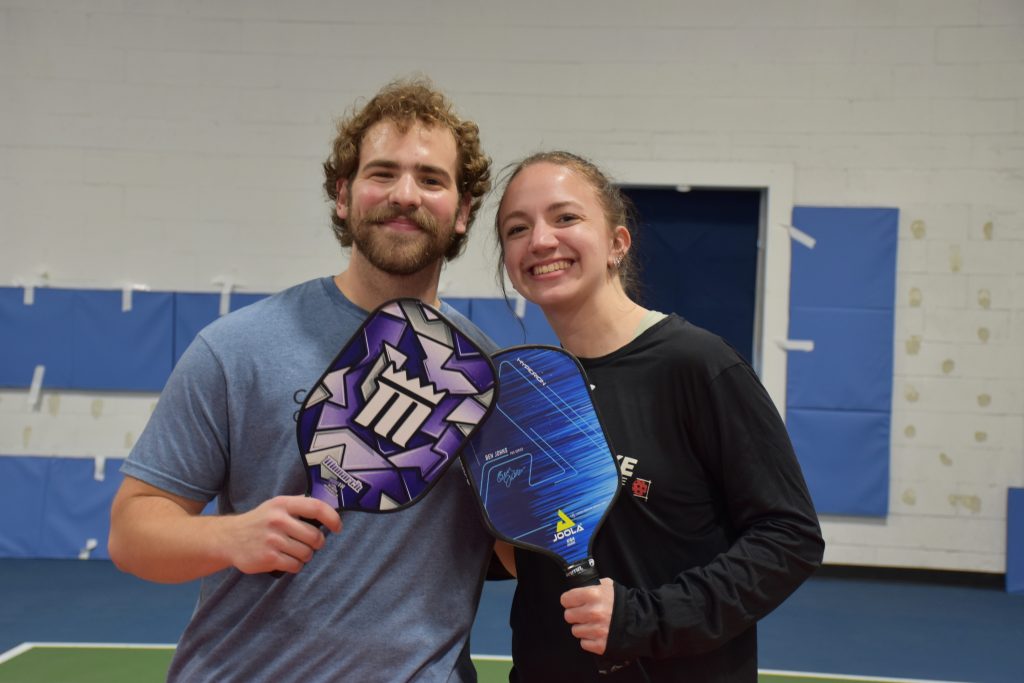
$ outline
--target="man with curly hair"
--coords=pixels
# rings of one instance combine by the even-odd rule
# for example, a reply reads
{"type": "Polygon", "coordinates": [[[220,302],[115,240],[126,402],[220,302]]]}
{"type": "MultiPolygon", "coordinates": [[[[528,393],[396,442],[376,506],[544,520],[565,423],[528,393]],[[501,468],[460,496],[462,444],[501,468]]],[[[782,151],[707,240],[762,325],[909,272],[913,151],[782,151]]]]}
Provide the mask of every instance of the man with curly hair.
{"type": "Polygon", "coordinates": [[[490,159],[481,151],[478,126],[457,116],[447,98],[424,80],[393,82],[341,123],[324,171],[335,236],[351,255],[342,273],[308,281],[222,318],[203,330],[179,361],[146,428],[121,470],[126,476],[112,506],[109,551],[118,568],[158,583],[202,579],[198,605],[179,643],[167,679],[171,681],[476,681],[469,655],[469,634],[494,541],[483,526],[468,484],[458,468],[452,468],[416,506],[388,515],[350,514],[344,522],[330,505],[305,495],[305,473],[296,454],[294,414],[305,392],[372,309],[390,298],[413,297],[435,304],[488,351],[495,346],[467,320],[437,298],[441,265],[458,255],[490,181],[490,159]],[[215,498],[217,514],[199,514],[215,498]]]}

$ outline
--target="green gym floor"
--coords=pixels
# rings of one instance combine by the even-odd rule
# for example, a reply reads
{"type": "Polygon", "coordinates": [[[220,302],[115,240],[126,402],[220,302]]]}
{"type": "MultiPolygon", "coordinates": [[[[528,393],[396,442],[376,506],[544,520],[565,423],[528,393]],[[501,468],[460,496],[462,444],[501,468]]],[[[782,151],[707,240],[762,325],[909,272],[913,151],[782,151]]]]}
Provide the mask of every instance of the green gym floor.
{"type": "MultiPolygon", "coordinates": [[[[826,566],[758,626],[760,683],[809,683],[843,681],[949,681],[969,683],[1022,683],[1024,671],[1024,595],[1005,593],[1000,576],[870,571],[826,566]]],[[[0,683],[163,682],[173,646],[191,614],[198,588],[193,584],[170,586],[145,582],[117,571],[108,560],[0,560],[0,683]]],[[[514,582],[487,582],[470,642],[482,683],[507,681],[511,636],[506,620],[514,582]]]]}
{"type": "MultiPolygon", "coordinates": [[[[0,657],[0,683],[142,683],[163,681],[173,653],[173,646],[149,646],[102,644],[24,644],[0,657]]],[[[884,683],[889,679],[849,678],[788,672],[761,671],[758,683],[839,683],[843,681],[875,680],[884,683]]],[[[474,658],[480,683],[502,683],[507,681],[511,662],[506,658],[480,656],[474,658]]]]}

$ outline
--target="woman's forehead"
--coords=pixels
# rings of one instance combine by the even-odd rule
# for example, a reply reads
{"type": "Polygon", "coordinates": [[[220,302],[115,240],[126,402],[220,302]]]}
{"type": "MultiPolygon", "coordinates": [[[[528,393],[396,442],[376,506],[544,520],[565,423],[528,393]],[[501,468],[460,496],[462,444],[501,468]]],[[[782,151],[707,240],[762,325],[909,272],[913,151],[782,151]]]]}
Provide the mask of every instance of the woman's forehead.
{"type": "Polygon", "coordinates": [[[560,202],[576,201],[582,203],[596,200],[596,191],[590,182],[571,167],[542,160],[523,168],[508,184],[501,205],[505,206],[507,199],[511,198],[518,202],[532,199],[537,201],[560,202]]]}

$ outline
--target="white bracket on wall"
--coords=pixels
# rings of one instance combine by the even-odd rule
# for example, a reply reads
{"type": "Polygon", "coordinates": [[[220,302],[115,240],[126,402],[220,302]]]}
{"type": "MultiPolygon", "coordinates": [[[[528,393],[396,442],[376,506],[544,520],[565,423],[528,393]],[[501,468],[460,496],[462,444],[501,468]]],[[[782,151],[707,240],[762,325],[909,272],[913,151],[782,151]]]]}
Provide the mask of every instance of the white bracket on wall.
{"type": "Polygon", "coordinates": [[[527,307],[527,301],[522,295],[517,292],[514,297],[515,303],[514,310],[517,317],[521,320],[525,319],[527,307]]]}
{"type": "Polygon", "coordinates": [[[218,276],[212,280],[212,284],[220,286],[219,316],[225,316],[230,310],[230,300],[232,292],[236,284],[230,276],[218,276]]]}
{"type": "Polygon", "coordinates": [[[40,269],[34,277],[26,278],[16,278],[13,285],[24,288],[23,299],[23,304],[27,306],[34,305],[35,297],[35,289],[39,287],[45,287],[49,285],[49,272],[40,269]]]}
{"type": "Polygon", "coordinates": [[[816,239],[809,234],[791,225],[784,225],[781,226],[786,229],[789,235],[792,240],[801,244],[809,249],[815,248],[816,244],[816,239]]]}
{"type": "Polygon", "coordinates": [[[776,343],[779,347],[786,351],[813,352],[814,350],[815,344],[813,340],[778,339],[776,343]]]}
{"type": "Polygon", "coordinates": [[[87,538],[85,545],[79,552],[78,559],[83,560],[87,560],[90,558],[91,552],[98,547],[98,541],[94,538],[87,538]]]}
{"type": "Polygon", "coordinates": [[[148,285],[136,283],[127,283],[122,286],[122,303],[121,308],[122,312],[131,312],[133,305],[133,293],[136,291],[150,291],[150,287],[148,285]]]}
{"type": "Polygon", "coordinates": [[[36,365],[34,369],[33,375],[29,389],[27,401],[27,406],[30,411],[36,411],[40,408],[41,389],[45,372],[45,365],[36,365]]]}
{"type": "Polygon", "coordinates": [[[105,481],[105,474],[106,456],[94,456],[94,468],[93,477],[95,481],[105,481]]]}

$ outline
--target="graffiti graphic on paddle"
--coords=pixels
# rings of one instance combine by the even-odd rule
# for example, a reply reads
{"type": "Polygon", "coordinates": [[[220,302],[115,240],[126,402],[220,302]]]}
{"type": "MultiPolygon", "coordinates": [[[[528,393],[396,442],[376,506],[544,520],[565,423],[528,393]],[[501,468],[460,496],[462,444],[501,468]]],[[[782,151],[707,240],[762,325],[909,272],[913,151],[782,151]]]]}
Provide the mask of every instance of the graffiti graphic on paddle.
{"type": "Polygon", "coordinates": [[[415,299],[399,299],[387,302],[372,312],[309,391],[297,416],[297,440],[307,479],[307,495],[324,501],[339,511],[392,512],[411,506],[423,498],[457,458],[462,446],[492,411],[496,387],[495,370],[487,354],[433,307],[415,299]]]}

